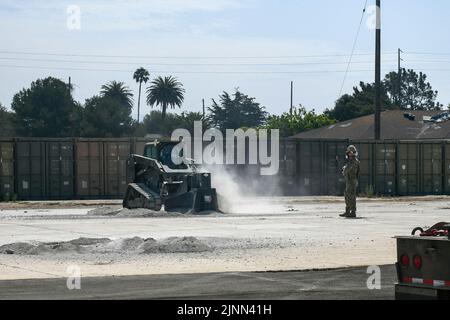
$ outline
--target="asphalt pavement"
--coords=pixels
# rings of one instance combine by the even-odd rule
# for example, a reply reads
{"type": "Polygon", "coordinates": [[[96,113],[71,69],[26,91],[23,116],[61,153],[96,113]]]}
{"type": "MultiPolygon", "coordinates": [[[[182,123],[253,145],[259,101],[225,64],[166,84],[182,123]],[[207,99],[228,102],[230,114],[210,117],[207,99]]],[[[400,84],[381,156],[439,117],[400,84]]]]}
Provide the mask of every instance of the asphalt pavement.
{"type": "Polygon", "coordinates": [[[0,280],[0,300],[21,300],[25,299],[38,300],[95,299],[158,299],[213,300],[243,299],[254,300],[278,299],[299,300],[394,300],[394,284],[396,280],[395,266],[381,266],[381,289],[369,290],[367,284],[370,275],[367,267],[314,271],[217,273],[111,277],[93,277],[80,279],[81,289],[68,290],[67,279],[0,280]]]}

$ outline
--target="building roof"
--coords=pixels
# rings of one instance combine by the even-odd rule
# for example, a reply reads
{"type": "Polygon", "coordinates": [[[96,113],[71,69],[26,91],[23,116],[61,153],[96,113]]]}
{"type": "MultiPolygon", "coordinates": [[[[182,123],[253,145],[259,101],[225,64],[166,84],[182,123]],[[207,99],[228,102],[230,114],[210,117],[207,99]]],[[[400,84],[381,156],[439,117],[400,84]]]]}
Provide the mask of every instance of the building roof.
{"type": "MultiPolygon", "coordinates": [[[[381,114],[381,138],[384,140],[411,140],[442,139],[450,139],[450,113],[441,111],[396,111],[386,111],[381,114]]],[[[292,138],[309,139],[339,139],[362,140],[374,140],[374,115],[370,115],[329,126],[297,134],[292,138]]]]}

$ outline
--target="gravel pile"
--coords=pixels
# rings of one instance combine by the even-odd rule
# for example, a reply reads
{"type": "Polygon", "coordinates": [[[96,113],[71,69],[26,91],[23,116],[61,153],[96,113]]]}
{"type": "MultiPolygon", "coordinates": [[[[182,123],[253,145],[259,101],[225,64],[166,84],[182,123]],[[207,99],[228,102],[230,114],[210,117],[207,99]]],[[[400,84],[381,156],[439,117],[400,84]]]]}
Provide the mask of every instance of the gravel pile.
{"type": "Polygon", "coordinates": [[[65,242],[39,243],[41,242],[19,243],[6,244],[0,247],[0,254],[19,255],[33,255],[84,254],[104,254],[108,253],[131,254],[184,253],[196,253],[212,251],[212,248],[196,238],[192,237],[174,237],[158,241],[152,238],[146,238],[134,237],[122,239],[113,240],[106,238],[81,238],[65,242]]]}

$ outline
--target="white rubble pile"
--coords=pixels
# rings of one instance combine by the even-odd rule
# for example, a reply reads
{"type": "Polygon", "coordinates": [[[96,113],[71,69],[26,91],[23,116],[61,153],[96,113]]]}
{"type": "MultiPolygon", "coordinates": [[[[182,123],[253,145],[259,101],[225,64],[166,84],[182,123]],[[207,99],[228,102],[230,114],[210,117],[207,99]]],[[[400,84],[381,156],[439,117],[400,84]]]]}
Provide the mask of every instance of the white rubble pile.
{"type": "Polygon", "coordinates": [[[31,255],[66,254],[87,254],[91,253],[102,254],[110,253],[131,254],[145,254],[168,253],[198,253],[212,251],[211,247],[194,237],[174,237],[158,241],[152,238],[145,239],[137,237],[114,240],[104,238],[80,238],[65,242],[54,242],[50,243],[32,242],[22,242],[7,244],[0,247],[0,254],[13,255],[31,255]]]}

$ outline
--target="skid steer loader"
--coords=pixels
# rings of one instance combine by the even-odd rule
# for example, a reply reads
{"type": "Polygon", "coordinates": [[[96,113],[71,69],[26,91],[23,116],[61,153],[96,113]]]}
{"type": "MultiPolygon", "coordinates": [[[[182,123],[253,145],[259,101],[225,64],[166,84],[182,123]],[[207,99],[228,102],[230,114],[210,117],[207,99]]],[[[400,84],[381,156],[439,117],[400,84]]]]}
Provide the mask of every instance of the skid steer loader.
{"type": "Polygon", "coordinates": [[[175,211],[185,213],[199,213],[205,211],[219,211],[216,190],[211,187],[211,174],[197,166],[192,159],[184,159],[180,148],[179,155],[183,160],[183,164],[175,164],[172,159],[172,152],[179,142],[165,141],[166,142],[156,141],[146,145],[144,151],[144,155],[131,155],[128,164],[128,178],[131,182],[127,188],[123,203],[123,208],[134,209],[141,208],[160,211],[163,207],[165,211],[175,211]]]}

